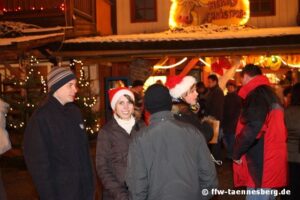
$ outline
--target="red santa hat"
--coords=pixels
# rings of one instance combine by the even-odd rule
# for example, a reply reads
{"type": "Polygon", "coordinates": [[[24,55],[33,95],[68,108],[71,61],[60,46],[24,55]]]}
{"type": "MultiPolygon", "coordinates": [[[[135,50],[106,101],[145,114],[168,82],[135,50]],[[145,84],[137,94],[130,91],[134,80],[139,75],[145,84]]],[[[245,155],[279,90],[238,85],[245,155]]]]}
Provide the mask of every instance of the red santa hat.
{"type": "Polygon", "coordinates": [[[134,95],[128,88],[124,87],[120,87],[111,89],[109,91],[108,90],[110,103],[112,109],[114,110],[115,108],[115,106],[117,102],[121,96],[126,95],[130,96],[132,99],[133,101],[135,98],[134,99],[134,95]]]}
{"type": "Polygon", "coordinates": [[[192,85],[196,83],[196,79],[192,76],[181,76],[177,75],[179,76],[171,76],[167,77],[167,80],[165,85],[169,88],[170,94],[173,98],[178,98],[180,97],[190,89],[192,85]]]}

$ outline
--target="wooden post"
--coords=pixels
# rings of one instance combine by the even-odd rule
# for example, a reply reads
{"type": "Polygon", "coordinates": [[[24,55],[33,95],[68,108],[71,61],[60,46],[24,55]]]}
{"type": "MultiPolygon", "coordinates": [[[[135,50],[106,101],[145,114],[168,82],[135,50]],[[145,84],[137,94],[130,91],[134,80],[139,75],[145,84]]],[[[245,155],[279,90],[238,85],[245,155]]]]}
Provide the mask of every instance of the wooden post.
{"type": "Polygon", "coordinates": [[[68,23],[64,26],[73,26],[73,22],[74,8],[74,0],[67,0],[66,3],[65,7],[66,11],[65,10],[65,15],[67,15],[66,18],[66,23],[68,23]]]}
{"type": "Polygon", "coordinates": [[[180,74],[181,76],[185,76],[189,73],[191,69],[193,69],[196,64],[198,63],[199,59],[198,57],[195,57],[188,62],[190,63],[188,63],[180,74]]]}
{"type": "MultiPolygon", "coordinates": [[[[176,68],[174,67],[170,69],[169,70],[169,75],[171,76],[175,76],[176,74],[176,68]]],[[[169,64],[172,65],[170,64],[175,64],[176,63],[176,59],[173,57],[172,56],[169,60],[169,64]]]]}

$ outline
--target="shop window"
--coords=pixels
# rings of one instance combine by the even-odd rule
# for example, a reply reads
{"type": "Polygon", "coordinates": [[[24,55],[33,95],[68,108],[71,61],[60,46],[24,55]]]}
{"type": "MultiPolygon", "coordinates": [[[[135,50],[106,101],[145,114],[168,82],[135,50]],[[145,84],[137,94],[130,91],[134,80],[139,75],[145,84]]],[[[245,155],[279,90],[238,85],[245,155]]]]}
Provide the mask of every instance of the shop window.
{"type": "Polygon", "coordinates": [[[275,0],[250,0],[250,6],[251,16],[271,16],[275,15],[275,0]]]}
{"type": "Polygon", "coordinates": [[[131,0],[131,22],[152,22],[157,20],[157,10],[156,1],[158,0],[131,0]]]}

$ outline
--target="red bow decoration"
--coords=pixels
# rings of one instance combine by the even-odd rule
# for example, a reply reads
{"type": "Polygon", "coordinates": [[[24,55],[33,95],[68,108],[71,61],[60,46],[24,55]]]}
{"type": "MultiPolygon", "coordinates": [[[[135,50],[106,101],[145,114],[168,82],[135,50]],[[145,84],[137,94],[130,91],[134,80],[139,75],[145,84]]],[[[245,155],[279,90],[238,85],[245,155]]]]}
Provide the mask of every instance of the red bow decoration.
{"type": "Polygon", "coordinates": [[[223,75],[223,69],[230,69],[232,67],[231,64],[227,58],[223,57],[219,57],[219,59],[211,65],[212,71],[220,75],[223,75]]]}

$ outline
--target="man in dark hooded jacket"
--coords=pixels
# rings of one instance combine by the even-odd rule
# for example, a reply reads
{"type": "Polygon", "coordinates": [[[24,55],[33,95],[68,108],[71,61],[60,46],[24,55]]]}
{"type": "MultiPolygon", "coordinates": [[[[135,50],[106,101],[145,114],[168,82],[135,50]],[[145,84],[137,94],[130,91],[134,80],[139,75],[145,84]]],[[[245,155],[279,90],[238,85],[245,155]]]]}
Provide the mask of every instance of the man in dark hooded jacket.
{"type": "Polygon", "coordinates": [[[252,64],[248,64],[243,68],[242,75],[243,87],[239,90],[239,95],[243,100],[242,112],[236,129],[235,142],[233,152],[233,159],[234,183],[236,187],[245,186],[252,193],[247,193],[247,199],[251,200],[270,199],[276,199],[275,195],[271,193],[271,189],[283,187],[287,185],[287,145],[286,147],[287,132],[284,121],[284,112],[276,95],[270,86],[270,82],[266,76],[262,75],[262,72],[258,66],[252,64]],[[259,192],[264,191],[264,194],[259,192]]]}
{"type": "Polygon", "coordinates": [[[209,152],[204,136],[199,132],[197,128],[189,124],[181,122],[175,119],[171,111],[172,105],[171,97],[167,88],[159,84],[154,84],[148,88],[145,94],[145,107],[151,114],[150,125],[146,128],[137,133],[129,147],[127,173],[127,177],[126,181],[129,189],[129,198],[132,200],[165,200],[169,199],[176,200],[191,200],[208,199],[212,197],[208,192],[218,184],[216,171],[209,152]]]}

